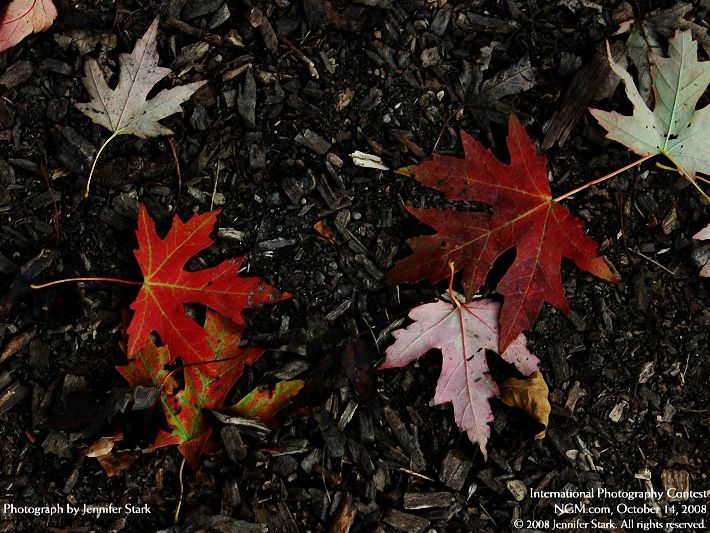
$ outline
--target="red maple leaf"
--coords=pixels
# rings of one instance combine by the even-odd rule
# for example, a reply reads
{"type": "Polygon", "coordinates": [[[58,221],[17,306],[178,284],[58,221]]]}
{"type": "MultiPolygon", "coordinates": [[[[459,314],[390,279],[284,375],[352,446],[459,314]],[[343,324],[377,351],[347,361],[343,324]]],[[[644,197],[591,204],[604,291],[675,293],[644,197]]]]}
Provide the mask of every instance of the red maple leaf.
{"type": "MultiPolygon", "coordinates": [[[[243,278],[237,276],[243,258],[227,260],[214,267],[191,272],[184,269],[185,264],[194,255],[210,246],[213,242],[209,235],[212,230],[218,214],[218,210],[194,216],[184,223],[176,216],[172,227],[164,239],[160,239],[145,207],[141,206],[139,211],[137,237],[139,247],[134,253],[144,277],[143,284],[132,306],[134,313],[128,331],[127,356],[132,358],[145,346],[152,332],[158,333],[164,345],[168,346],[173,358],[180,356],[187,364],[210,360],[211,352],[207,332],[185,313],[184,305],[188,303],[202,304],[228,318],[239,326],[244,323],[242,315],[243,309],[261,303],[279,300],[269,285],[262,283],[259,278],[243,278]]],[[[217,372],[217,366],[210,365],[205,372],[217,372]]]]}
{"type": "Polygon", "coordinates": [[[396,264],[388,276],[390,282],[416,282],[426,278],[436,283],[449,275],[449,262],[454,262],[456,268],[463,271],[462,281],[467,302],[477,292],[496,259],[513,247],[516,251],[515,261],[499,282],[497,289],[505,298],[500,317],[501,326],[499,351],[503,352],[520,333],[532,327],[545,301],[564,312],[569,312],[569,305],[563,293],[560,272],[562,256],[573,260],[578,267],[608,281],[617,282],[619,278],[597,252],[597,243],[584,234],[583,223],[558,202],[562,198],[553,198],[549,187],[546,158],[536,153],[536,148],[515,116],[510,115],[508,145],[511,161],[508,165],[503,163],[465,132],[461,132],[465,158],[438,155],[411,168],[414,177],[423,184],[443,192],[448,200],[480,202],[491,206],[491,212],[467,212],[407,207],[408,211],[421,221],[437,230],[437,234],[413,238],[408,241],[414,253],[396,264]]]}

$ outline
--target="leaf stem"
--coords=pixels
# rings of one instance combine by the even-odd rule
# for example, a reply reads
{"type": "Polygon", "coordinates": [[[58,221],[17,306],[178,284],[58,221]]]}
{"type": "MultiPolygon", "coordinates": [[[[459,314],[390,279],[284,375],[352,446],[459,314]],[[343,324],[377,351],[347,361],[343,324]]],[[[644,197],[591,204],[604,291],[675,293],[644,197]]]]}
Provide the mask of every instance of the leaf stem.
{"type": "Polygon", "coordinates": [[[40,289],[59,284],[69,282],[92,281],[102,281],[118,283],[130,285],[142,285],[144,282],[129,281],[115,278],[101,277],[77,277],[75,278],[71,278],[61,279],[42,284],[32,284],[29,286],[33,289],[40,289]]]}
{"type": "Polygon", "coordinates": [[[461,304],[459,300],[456,296],[453,290],[453,281],[456,270],[454,261],[449,261],[448,264],[451,273],[449,279],[449,283],[448,290],[451,300],[460,310],[461,304]]]}
{"type": "Polygon", "coordinates": [[[179,473],[180,493],[178,503],[175,511],[173,517],[173,522],[176,526],[179,522],[179,517],[184,495],[184,485],[183,476],[184,468],[186,461],[184,457],[183,458],[180,466],[179,473]]]}
{"type": "MultiPolygon", "coordinates": [[[[468,352],[466,342],[465,328],[462,304],[456,296],[453,290],[453,280],[456,270],[454,261],[449,261],[448,265],[451,272],[448,291],[451,299],[456,306],[459,318],[459,325],[462,342],[462,350],[464,358],[464,361],[469,361],[468,352]]],[[[467,385],[467,391],[469,388],[468,383],[467,385]]],[[[470,391],[469,396],[470,398],[470,391]]]]}
{"type": "Polygon", "coordinates": [[[98,160],[101,154],[106,147],[112,140],[123,132],[122,128],[117,130],[118,131],[113,132],[111,136],[103,143],[97,152],[94,158],[89,175],[84,193],[84,198],[88,197],[91,182],[95,169],[98,160]]]}
{"type": "MultiPolygon", "coordinates": [[[[216,359],[201,361],[190,363],[183,363],[178,366],[167,373],[162,379],[163,383],[175,373],[180,370],[183,370],[187,368],[206,365],[211,364],[228,361],[241,358],[244,354],[239,354],[234,356],[225,358],[216,359]]],[[[209,376],[207,378],[214,377],[213,381],[216,381],[222,377],[221,375],[219,376],[209,376]]],[[[244,363],[244,367],[246,367],[248,363],[244,363]]],[[[129,362],[133,360],[129,360],[129,362]]]]}
{"type": "MultiPolygon", "coordinates": [[[[710,197],[696,182],[697,176],[694,178],[689,177],[685,172],[681,172],[682,176],[694,186],[706,201],[710,202],[710,197]]],[[[706,180],[701,180],[704,181],[708,181],[706,180]]]]}
{"type": "MultiPolygon", "coordinates": [[[[656,162],[656,166],[662,169],[677,172],[685,179],[693,185],[703,197],[706,201],[710,202],[710,196],[702,190],[702,188],[696,183],[696,179],[707,184],[710,184],[710,180],[701,176],[696,174],[696,177],[690,177],[678,164],[676,168],[670,167],[659,162],[656,162]]],[[[670,158],[667,153],[663,155],[665,155],[670,158]]]]}
{"type": "Polygon", "coordinates": [[[640,164],[653,157],[658,154],[650,154],[640,159],[597,179],[591,181],[557,197],[552,200],[554,202],[559,202],[575,194],[592,186],[608,180],[617,175],[635,166],[640,164]]]}

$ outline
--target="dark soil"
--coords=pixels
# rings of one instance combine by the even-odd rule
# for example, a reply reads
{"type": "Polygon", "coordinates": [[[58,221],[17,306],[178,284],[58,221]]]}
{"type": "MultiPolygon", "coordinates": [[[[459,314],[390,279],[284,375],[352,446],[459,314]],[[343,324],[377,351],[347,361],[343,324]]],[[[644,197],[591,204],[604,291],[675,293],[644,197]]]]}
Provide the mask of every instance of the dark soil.
{"type": "MultiPolygon", "coordinates": [[[[573,311],[569,318],[546,306],[528,338],[550,387],[553,410],[546,439],[534,442],[535,426],[522,414],[495,401],[488,461],[454,424],[451,407],[432,404],[441,358],[434,353],[406,369],[377,373],[394,321],[403,324],[408,309],[443,292],[444,285],[386,286],[381,275],[408,252],[405,239],[428,231],[407,214],[404,205],[444,206],[443,197],[396,173],[355,167],[349,155],[356,150],[379,155],[391,169],[414,163],[433,152],[461,154],[457,131],[464,129],[505,158],[505,116],[514,110],[538,143],[579,69],[590,62],[616,30],[620,2],[517,0],[426,1],[256,0],[58,1],[59,18],[48,32],[30,37],[0,57],[0,274],[3,284],[2,347],[24,333],[28,342],[0,364],[0,531],[199,531],[483,531],[522,529],[551,530],[552,522],[613,521],[617,531],[639,530],[622,519],[681,521],[706,516],[700,507],[681,509],[681,504],[708,504],[708,497],[677,502],[674,517],[661,499],[661,514],[615,510],[616,504],[644,505],[646,498],[591,498],[586,503],[612,509],[560,515],[553,503],[580,503],[580,498],[554,499],[512,494],[521,481],[528,491],[659,490],[685,482],[694,491],[708,490],[710,405],[708,400],[710,295],[693,258],[693,235],[709,221],[707,207],[693,188],[670,172],[648,164],[567,201],[623,277],[613,286],[565,265],[562,279],[573,311]],[[108,477],[94,458],[83,457],[82,448],[121,427],[130,436],[118,448],[135,451],[150,445],[159,421],[154,413],[115,414],[114,401],[126,386],[113,367],[126,362],[121,347],[121,314],[136,296],[133,287],[97,283],[67,284],[32,292],[28,283],[77,276],[141,277],[133,256],[136,207],[142,202],[164,232],[175,213],[183,219],[211,208],[213,199],[221,211],[217,242],[202,258],[207,265],[244,254],[250,271],[294,297],[249,313],[249,342],[272,349],[242,379],[231,401],[259,384],[297,377],[307,382],[297,401],[280,415],[281,426],[264,437],[242,429],[247,457],[235,463],[226,451],[202,457],[199,472],[186,471],[178,526],[173,518],[181,493],[179,453],[174,447],[144,454],[118,476],[108,477]],[[108,133],[72,107],[87,100],[81,81],[86,56],[116,73],[118,53],[129,52],[155,16],[160,14],[159,53],[177,75],[163,86],[209,79],[179,114],[166,119],[183,173],[180,185],[167,138],[119,137],[101,156],[89,198],[82,195],[91,160],[108,133]],[[475,77],[487,80],[527,57],[534,71],[534,87],[505,98],[500,111],[476,104],[475,77]],[[24,514],[11,512],[6,506],[103,505],[147,504],[150,514],[24,514]],[[222,38],[221,46],[188,34],[179,21],[222,38]],[[243,48],[226,42],[232,29],[242,37],[243,48]],[[313,227],[322,221],[335,238],[324,238],[313,227]],[[232,16],[213,23],[223,3],[232,16]],[[258,7],[267,22],[254,28],[255,12],[258,7]],[[309,59],[319,76],[309,74],[309,59]]],[[[554,192],[562,193],[635,160],[623,146],[606,141],[590,115],[583,113],[565,143],[547,150],[554,192]]],[[[708,19],[710,3],[693,1],[684,19],[698,24],[708,19]]],[[[620,90],[597,106],[627,112],[629,106],[620,90]]],[[[633,8],[643,14],[675,3],[641,1],[633,8]]],[[[490,358],[497,380],[513,374],[490,358]]]]}

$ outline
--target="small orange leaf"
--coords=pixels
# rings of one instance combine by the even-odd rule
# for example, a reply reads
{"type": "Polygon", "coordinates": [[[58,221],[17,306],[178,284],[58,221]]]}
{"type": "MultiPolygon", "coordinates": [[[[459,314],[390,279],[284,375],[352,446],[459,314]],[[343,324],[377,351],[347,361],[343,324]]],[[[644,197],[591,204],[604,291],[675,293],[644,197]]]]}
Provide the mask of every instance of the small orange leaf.
{"type": "Polygon", "coordinates": [[[544,439],[548,425],[551,408],[548,398],[549,390],[547,385],[539,369],[525,379],[509,378],[502,385],[500,389],[501,394],[500,397],[504,404],[513,407],[517,407],[527,413],[537,422],[543,426],[543,429],[534,436],[536,440],[544,439]]]}
{"type": "Polygon", "coordinates": [[[331,244],[336,244],[336,237],[334,233],[330,227],[325,220],[320,220],[314,224],[314,228],[317,233],[324,239],[331,244]]]}

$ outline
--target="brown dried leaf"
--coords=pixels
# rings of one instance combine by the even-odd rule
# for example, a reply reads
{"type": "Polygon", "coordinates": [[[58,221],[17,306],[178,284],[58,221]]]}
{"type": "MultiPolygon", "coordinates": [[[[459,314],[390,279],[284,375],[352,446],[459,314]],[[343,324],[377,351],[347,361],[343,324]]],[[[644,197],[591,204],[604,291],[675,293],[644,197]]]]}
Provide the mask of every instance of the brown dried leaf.
{"type": "Polygon", "coordinates": [[[508,378],[501,386],[500,391],[501,393],[500,398],[504,404],[513,407],[517,407],[525,412],[529,415],[537,422],[543,426],[543,429],[534,436],[536,440],[544,438],[548,425],[551,408],[548,398],[549,390],[544,378],[539,370],[524,379],[508,378]]]}
{"type": "Polygon", "coordinates": [[[0,356],[0,363],[4,362],[7,359],[18,352],[28,344],[36,335],[36,330],[33,330],[21,333],[12,338],[6,345],[0,356]]]}
{"type": "Polygon", "coordinates": [[[107,436],[99,438],[83,451],[83,455],[86,457],[98,457],[106,455],[111,452],[117,440],[123,439],[123,435],[122,434],[115,436],[107,436]]]}

